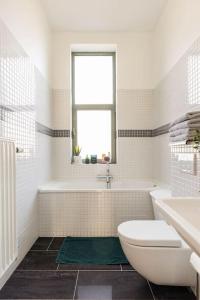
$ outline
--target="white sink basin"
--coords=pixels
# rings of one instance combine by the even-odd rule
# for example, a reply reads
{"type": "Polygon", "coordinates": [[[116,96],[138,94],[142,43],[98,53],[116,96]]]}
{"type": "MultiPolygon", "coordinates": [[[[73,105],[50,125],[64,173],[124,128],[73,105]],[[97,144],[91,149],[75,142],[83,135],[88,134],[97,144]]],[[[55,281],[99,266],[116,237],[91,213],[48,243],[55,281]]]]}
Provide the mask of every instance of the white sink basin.
{"type": "Polygon", "coordinates": [[[158,200],[156,201],[156,205],[157,205],[167,221],[176,229],[183,238],[198,255],[200,255],[200,198],[198,197],[189,198],[177,197],[171,197],[173,198],[158,200]]]}

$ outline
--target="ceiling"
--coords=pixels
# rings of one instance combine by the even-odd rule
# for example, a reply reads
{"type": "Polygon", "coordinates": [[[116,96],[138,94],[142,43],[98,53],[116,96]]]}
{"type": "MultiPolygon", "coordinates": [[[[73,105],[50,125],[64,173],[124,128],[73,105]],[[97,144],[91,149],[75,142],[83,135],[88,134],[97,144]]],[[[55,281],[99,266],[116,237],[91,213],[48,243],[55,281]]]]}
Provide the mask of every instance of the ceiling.
{"type": "Polygon", "coordinates": [[[55,31],[129,31],[152,31],[154,28],[160,14],[167,0],[41,0],[47,15],[51,28],[55,31]]]}

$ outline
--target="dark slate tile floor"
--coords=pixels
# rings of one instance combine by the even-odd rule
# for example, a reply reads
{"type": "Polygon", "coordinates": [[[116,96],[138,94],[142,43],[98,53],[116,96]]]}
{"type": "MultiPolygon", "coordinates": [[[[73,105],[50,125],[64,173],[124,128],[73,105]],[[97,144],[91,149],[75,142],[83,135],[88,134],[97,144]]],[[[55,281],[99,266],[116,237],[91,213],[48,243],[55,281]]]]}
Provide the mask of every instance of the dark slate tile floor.
{"type": "Polygon", "coordinates": [[[130,272],[122,271],[124,272],[106,271],[96,271],[90,272],[84,271],[79,273],[78,280],[75,295],[75,299],[98,300],[118,299],[119,300],[125,299],[140,300],[152,300],[153,298],[148,284],[146,280],[140,276],[137,272],[130,272]]]}
{"type": "Polygon", "coordinates": [[[180,287],[174,287],[158,286],[149,282],[140,275],[129,265],[82,265],[78,264],[66,265],[56,264],[55,260],[59,249],[64,239],[56,236],[56,238],[39,238],[35,243],[22,262],[5,285],[0,292],[0,299],[67,299],[71,300],[75,299],[96,300],[187,300],[195,300],[194,296],[188,288],[180,287]]]}

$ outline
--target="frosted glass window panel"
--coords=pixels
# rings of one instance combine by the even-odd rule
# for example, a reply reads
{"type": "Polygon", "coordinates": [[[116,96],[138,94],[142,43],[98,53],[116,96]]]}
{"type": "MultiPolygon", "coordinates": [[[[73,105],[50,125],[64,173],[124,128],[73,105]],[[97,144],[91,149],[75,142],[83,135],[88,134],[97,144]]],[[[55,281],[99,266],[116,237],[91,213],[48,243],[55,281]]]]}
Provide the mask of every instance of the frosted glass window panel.
{"type": "Polygon", "coordinates": [[[107,154],[109,151],[111,154],[111,111],[107,110],[78,110],[77,113],[77,143],[82,149],[81,155],[84,159],[86,155],[97,154],[98,159],[99,157],[100,159],[103,153],[107,154]]]}
{"type": "Polygon", "coordinates": [[[74,79],[75,104],[113,104],[113,56],[95,56],[74,56],[74,79]]]}

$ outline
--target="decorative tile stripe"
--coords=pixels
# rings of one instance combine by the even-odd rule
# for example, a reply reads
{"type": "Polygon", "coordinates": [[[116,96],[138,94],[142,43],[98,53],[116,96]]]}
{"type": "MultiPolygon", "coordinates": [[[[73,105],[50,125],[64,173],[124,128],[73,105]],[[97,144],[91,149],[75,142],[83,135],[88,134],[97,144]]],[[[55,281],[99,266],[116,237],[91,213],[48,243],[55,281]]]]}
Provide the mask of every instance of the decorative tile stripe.
{"type": "Polygon", "coordinates": [[[0,105],[0,121],[5,121],[6,117],[6,113],[10,112],[14,112],[12,108],[11,110],[11,107],[3,105],[0,105]]]}
{"type": "Polygon", "coordinates": [[[70,137],[70,130],[53,130],[53,137],[70,137]]]}
{"type": "Polygon", "coordinates": [[[157,128],[152,131],[152,136],[155,137],[160,135],[167,134],[169,132],[170,124],[169,122],[168,124],[166,124],[157,128]]]}
{"type": "Polygon", "coordinates": [[[126,130],[122,129],[118,130],[118,137],[154,137],[165,134],[169,132],[169,128],[170,124],[166,124],[164,125],[152,130],[147,129],[143,130],[125,129],[126,130]]]}
{"type": "Polygon", "coordinates": [[[10,106],[0,105],[0,110],[4,111],[2,110],[9,111],[13,111],[13,108],[12,110],[10,106]]]}
{"type": "Polygon", "coordinates": [[[132,130],[118,130],[118,137],[152,137],[152,130],[134,130],[130,129],[132,130]]]}
{"type": "Polygon", "coordinates": [[[41,133],[44,134],[45,134],[52,137],[54,136],[54,130],[49,128],[49,127],[46,126],[36,121],[36,131],[41,133]]]}
{"type": "Polygon", "coordinates": [[[65,130],[67,129],[61,130],[55,130],[48,127],[38,122],[36,122],[36,131],[41,133],[44,134],[45,134],[52,137],[70,137],[70,130],[65,130]]]}
{"type": "Polygon", "coordinates": [[[3,110],[11,112],[26,111],[24,112],[29,111],[35,111],[35,106],[33,105],[0,105],[0,109],[3,110]]]}

